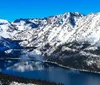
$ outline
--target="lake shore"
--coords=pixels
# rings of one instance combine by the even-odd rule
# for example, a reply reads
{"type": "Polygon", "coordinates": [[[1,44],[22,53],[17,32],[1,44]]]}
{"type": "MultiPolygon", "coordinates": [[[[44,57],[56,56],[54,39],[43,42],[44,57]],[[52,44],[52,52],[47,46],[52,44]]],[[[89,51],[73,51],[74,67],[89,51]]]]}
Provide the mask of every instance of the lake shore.
{"type": "Polygon", "coordinates": [[[59,64],[56,62],[46,61],[42,61],[45,63],[49,63],[54,64],[62,68],[75,70],[82,72],[92,73],[99,74],[100,74],[100,72],[95,71],[91,71],[83,69],[76,69],[71,67],[65,66],[61,64],[59,64]]]}
{"type": "Polygon", "coordinates": [[[12,83],[17,83],[18,85],[22,84],[25,85],[23,84],[27,85],[25,84],[34,85],[65,85],[61,83],[51,82],[45,80],[35,79],[31,79],[17,76],[14,76],[9,74],[1,73],[0,71],[0,85],[10,85],[12,83]]]}

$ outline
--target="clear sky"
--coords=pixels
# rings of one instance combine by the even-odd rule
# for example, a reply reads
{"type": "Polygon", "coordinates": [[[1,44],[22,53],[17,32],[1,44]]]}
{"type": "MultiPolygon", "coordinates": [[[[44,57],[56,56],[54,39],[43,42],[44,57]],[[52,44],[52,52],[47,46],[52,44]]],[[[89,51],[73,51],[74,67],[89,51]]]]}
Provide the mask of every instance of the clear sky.
{"type": "Polygon", "coordinates": [[[85,14],[87,14],[93,12],[99,12],[100,10],[100,0],[0,0],[0,17],[1,19],[5,19],[10,21],[14,21],[15,19],[22,18],[39,18],[43,17],[50,16],[58,14],[61,14],[67,12],[79,12],[85,14]]]}

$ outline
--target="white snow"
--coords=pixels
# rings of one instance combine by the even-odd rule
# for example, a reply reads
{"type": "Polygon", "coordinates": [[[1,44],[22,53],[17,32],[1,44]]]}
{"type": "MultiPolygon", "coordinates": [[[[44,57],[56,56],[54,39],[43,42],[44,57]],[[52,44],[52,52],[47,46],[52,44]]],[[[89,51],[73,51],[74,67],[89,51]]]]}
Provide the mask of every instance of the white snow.
{"type": "Polygon", "coordinates": [[[38,84],[33,84],[29,83],[29,84],[22,83],[14,82],[14,81],[9,84],[11,85],[36,85],[38,84]]]}
{"type": "Polygon", "coordinates": [[[4,23],[4,24],[8,23],[8,21],[3,19],[0,19],[0,23],[4,23]]]}

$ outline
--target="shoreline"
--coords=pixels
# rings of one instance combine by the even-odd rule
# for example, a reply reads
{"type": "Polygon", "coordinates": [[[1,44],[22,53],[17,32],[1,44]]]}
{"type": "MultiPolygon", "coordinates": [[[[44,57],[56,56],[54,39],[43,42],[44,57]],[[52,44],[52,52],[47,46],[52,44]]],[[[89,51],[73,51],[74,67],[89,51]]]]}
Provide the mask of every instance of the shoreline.
{"type": "MultiPolygon", "coordinates": [[[[60,67],[67,69],[76,70],[82,72],[86,72],[91,73],[100,74],[100,72],[95,71],[91,71],[83,69],[77,69],[72,67],[66,66],[63,65],[56,62],[46,61],[41,61],[44,63],[49,63],[54,64],[60,67]]],[[[16,60],[14,59],[19,60],[21,59],[19,58],[14,58],[10,59],[8,57],[7,60],[16,60]]],[[[0,58],[0,60],[4,60],[4,58],[0,58]]]]}
{"type": "Polygon", "coordinates": [[[49,63],[54,64],[62,68],[68,69],[75,70],[82,72],[92,73],[96,74],[100,74],[100,72],[92,71],[87,70],[83,69],[76,69],[71,67],[60,65],[62,64],[59,64],[56,62],[44,61],[42,62],[47,63],[49,63]]]}
{"type": "MultiPolygon", "coordinates": [[[[2,84],[3,85],[10,85],[10,83],[15,82],[19,83],[23,83],[23,85],[26,84],[24,85],[28,84],[39,85],[64,85],[64,84],[59,82],[59,83],[47,81],[46,80],[36,79],[26,78],[18,76],[16,76],[4,73],[0,72],[0,81],[2,84]]],[[[0,83],[0,85],[1,85],[1,84],[0,83]]]]}

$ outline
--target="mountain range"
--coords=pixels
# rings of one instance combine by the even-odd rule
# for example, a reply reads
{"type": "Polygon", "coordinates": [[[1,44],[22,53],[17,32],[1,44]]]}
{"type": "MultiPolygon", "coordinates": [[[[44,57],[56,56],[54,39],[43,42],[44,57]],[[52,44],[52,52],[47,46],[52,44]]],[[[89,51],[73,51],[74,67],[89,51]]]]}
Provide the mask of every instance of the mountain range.
{"type": "Polygon", "coordinates": [[[10,54],[14,55],[16,51],[16,49],[21,49],[20,51],[20,55],[19,53],[18,56],[29,53],[34,53],[41,56],[43,60],[53,62],[55,62],[64,66],[72,68],[79,69],[87,70],[93,72],[100,72],[100,13],[93,13],[86,15],[76,12],[69,12],[59,15],[42,18],[38,18],[30,19],[31,18],[26,19],[20,18],[22,19],[17,19],[13,22],[10,22],[6,20],[0,19],[0,52],[4,52],[6,54],[10,54]],[[29,47],[30,49],[24,49],[27,47],[28,48],[29,47]],[[22,48],[23,48],[24,48],[23,51],[22,48]]]}

